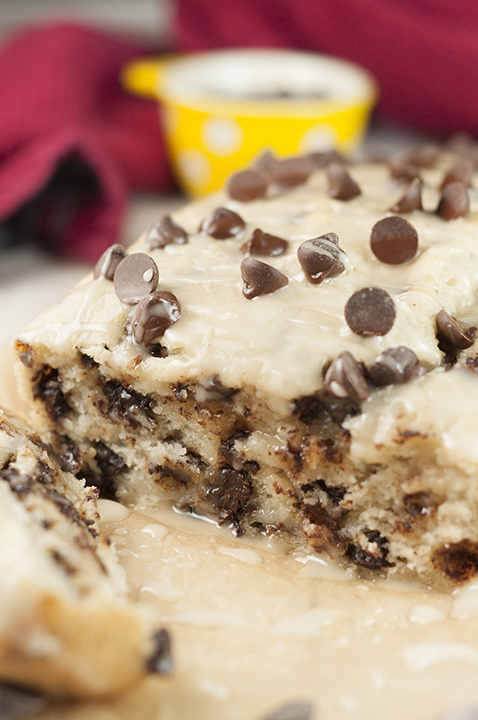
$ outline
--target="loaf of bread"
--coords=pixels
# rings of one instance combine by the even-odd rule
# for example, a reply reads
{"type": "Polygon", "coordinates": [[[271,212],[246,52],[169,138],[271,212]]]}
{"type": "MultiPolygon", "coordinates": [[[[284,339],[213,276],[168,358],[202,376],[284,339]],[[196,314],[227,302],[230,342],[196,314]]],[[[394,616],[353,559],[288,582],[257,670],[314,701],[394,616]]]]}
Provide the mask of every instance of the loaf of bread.
{"type": "Polygon", "coordinates": [[[463,584],[478,573],[478,351],[474,339],[478,316],[478,199],[468,161],[427,152],[386,164],[359,164],[346,168],[334,158],[319,155],[279,160],[264,155],[255,168],[234,175],[226,189],[160,219],[127,251],[116,245],[101,258],[94,270],[58,305],[33,322],[17,339],[18,371],[24,394],[34,406],[37,426],[47,428],[57,454],[70,459],[71,470],[108,496],[139,508],[166,504],[215,519],[237,534],[274,534],[290,546],[327,554],[356,567],[359,575],[409,575],[437,585],[463,584]]]}
{"type": "Polygon", "coordinates": [[[96,505],[97,491],[62,469],[51,450],[28,429],[0,412],[0,642],[0,680],[59,697],[106,697],[127,689],[151,672],[161,670],[160,654],[166,652],[165,631],[152,631],[148,620],[128,598],[124,572],[117,560],[113,547],[100,539],[96,505]]]}

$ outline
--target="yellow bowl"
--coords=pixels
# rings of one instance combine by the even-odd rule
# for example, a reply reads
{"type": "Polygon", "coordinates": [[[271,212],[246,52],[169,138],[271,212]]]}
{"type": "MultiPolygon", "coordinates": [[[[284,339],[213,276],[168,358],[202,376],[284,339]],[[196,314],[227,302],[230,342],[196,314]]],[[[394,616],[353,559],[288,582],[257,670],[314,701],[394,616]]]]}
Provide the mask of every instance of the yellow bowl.
{"type": "Polygon", "coordinates": [[[122,73],[122,81],[129,91],[158,98],[172,165],[180,183],[190,195],[199,196],[220,188],[230,173],[247,165],[267,147],[280,156],[298,154],[335,148],[347,156],[353,154],[361,144],[370,112],[378,94],[377,82],[366,71],[355,65],[329,56],[285,50],[255,50],[239,49],[163,58],[139,59],[126,64],[122,73]]]}

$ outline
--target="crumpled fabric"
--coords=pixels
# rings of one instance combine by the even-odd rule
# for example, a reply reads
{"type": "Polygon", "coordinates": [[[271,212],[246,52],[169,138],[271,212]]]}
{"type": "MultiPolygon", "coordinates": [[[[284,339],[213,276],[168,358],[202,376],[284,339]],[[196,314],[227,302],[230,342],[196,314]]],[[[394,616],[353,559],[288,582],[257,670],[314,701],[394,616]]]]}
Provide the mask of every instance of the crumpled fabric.
{"type": "Polygon", "coordinates": [[[159,128],[157,105],[155,101],[131,96],[120,86],[118,75],[123,64],[132,58],[151,53],[153,49],[72,22],[28,29],[5,44],[0,53],[0,222],[15,230],[15,236],[38,240],[52,250],[67,256],[93,262],[116,239],[124,216],[129,190],[169,190],[173,183],[159,128]]]}

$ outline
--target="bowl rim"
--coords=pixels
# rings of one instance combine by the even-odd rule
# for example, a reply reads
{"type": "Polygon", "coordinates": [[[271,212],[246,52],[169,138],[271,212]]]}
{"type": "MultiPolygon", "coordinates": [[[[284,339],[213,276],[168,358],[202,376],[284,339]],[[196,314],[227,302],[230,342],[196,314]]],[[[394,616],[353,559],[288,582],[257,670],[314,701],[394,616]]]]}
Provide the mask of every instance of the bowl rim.
{"type": "Polygon", "coordinates": [[[378,82],[372,74],[355,63],[329,55],[299,50],[258,48],[234,48],[134,60],[126,65],[122,77],[123,82],[129,90],[154,97],[165,104],[215,115],[242,117],[322,117],[339,113],[355,108],[369,107],[377,100],[379,93],[378,82]],[[189,92],[179,80],[192,67],[197,74],[198,64],[203,63],[232,61],[243,58],[271,62],[281,58],[310,63],[315,61],[319,67],[330,66],[335,72],[343,73],[349,80],[352,73],[359,81],[360,89],[349,97],[307,98],[296,97],[256,99],[232,97],[207,92],[199,93],[189,92]]]}

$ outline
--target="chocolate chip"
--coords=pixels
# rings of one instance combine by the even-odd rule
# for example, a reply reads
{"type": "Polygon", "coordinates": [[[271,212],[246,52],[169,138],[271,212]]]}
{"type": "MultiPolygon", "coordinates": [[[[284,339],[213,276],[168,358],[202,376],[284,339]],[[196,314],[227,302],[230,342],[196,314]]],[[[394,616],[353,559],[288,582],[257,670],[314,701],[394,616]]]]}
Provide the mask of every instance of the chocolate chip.
{"type": "Polygon", "coordinates": [[[241,251],[249,255],[254,255],[274,257],[281,255],[288,249],[288,241],[279,237],[266,233],[259,229],[255,229],[252,234],[251,238],[245,244],[241,246],[241,251]]]}
{"type": "Polygon", "coordinates": [[[308,157],[291,157],[283,160],[278,160],[270,165],[269,170],[270,180],[277,185],[285,187],[293,187],[305,183],[308,179],[313,170],[313,163],[308,157]]]}
{"type": "Polygon", "coordinates": [[[168,215],[164,215],[160,220],[152,225],[148,231],[145,243],[148,250],[160,249],[169,244],[175,244],[182,245],[188,243],[189,237],[186,231],[168,215]]]}
{"type": "Polygon", "coordinates": [[[469,211],[469,200],[466,188],[460,182],[453,182],[445,186],[436,211],[436,214],[444,220],[449,221],[457,218],[466,216],[469,211]]]}
{"type": "Polygon", "coordinates": [[[402,264],[411,260],[415,256],[418,249],[418,234],[414,227],[406,220],[398,216],[384,218],[376,223],[371,230],[370,245],[373,253],[381,262],[392,265],[402,264]]]}
{"type": "Polygon", "coordinates": [[[251,496],[253,493],[253,484],[247,472],[235,470],[229,467],[225,467],[216,471],[213,483],[206,492],[206,496],[216,510],[219,518],[219,524],[222,525],[227,521],[232,523],[237,534],[242,534],[240,526],[243,519],[246,515],[250,514],[253,508],[251,501],[251,496]]]}
{"type": "Polygon", "coordinates": [[[43,365],[42,369],[33,379],[33,386],[32,388],[34,400],[39,399],[43,402],[46,411],[52,421],[56,424],[61,424],[64,418],[70,413],[71,409],[64,393],[58,370],[48,365],[43,365]]]}
{"type": "Polygon", "coordinates": [[[227,185],[227,190],[230,197],[241,202],[249,202],[262,197],[266,194],[268,183],[264,176],[258,172],[253,170],[246,170],[234,174],[230,179],[227,185]]]}
{"type": "Polygon", "coordinates": [[[115,500],[117,486],[115,480],[116,476],[128,470],[128,467],[122,458],[109,447],[99,440],[95,445],[95,459],[100,475],[96,477],[94,483],[100,491],[100,497],[115,500]]]}
{"type": "Polygon", "coordinates": [[[478,574],[478,544],[470,539],[464,539],[455,543],[445,543],[442,547],[435,551],[432,557],[432,561],[435,567],[439,569],[443,574],[458,585],[465,584],[478,574]]]}
{"type": "Polygon", "coordinates": [[[171,649],[171,642],[169,634],[165,629],[161,629],[153,636],[153,640],[155,647],[153,654],[149,659],[147,665],[147,669],[151,672],[161,675],[166,675],[171,673],[173,668],[171,649]]]}
{"type": "Polygon", "coordinates": [[[400,198],[397,201],[389,210],[395,213],[407,213],[423,209],[421,193],[422,191],[422,182],[419,178],[415,178],[407,188],[400,198]]]}
{"type": "Polygon", "coordinates": [[[158,284],[159,275],[157,266],[154,260],[148,255],[144,253],[135,253],[126,256],[118,266],[114,278],[114,283],[115,291],[119,299],[126,304],[131,305],[135,305],[150,293],[154,292],[158,284]]]}
{"type": "Polygon", "coordinates": [[[369,388],[360,366],[349,351],[344,351],[332,362],[327,371],[325,376],[324,383],[326,390],[332,395],[342,398],[349,398],[355,401],[362,401],[367,399],[370,394],[369,388]]]}
{"type": "Polygon", "coordinates": [[[94,275],[95,279],[102,277],[112,281],[116,270],[121,261],[125,258],[126,254],[124,247],[120,244],[114,244],[107,249],[102,255],[96,264],[94,271],[94,275]]]}
{"type": "Polygon", "coordinates": [[[199,228],[199,232],[204,232],[213,237],[221,240],[236,236],[243,231],[245,227],[245,223],[238,213],[222,207],[220,207],[211,212],[202,222],[199,228]]]}
{"type": "Polygon", "coordinates": [[[468,160],[462,160],[456,164],[446,173],[440,186],[440,190],[443,191],[446,186],[454,182],[459,182],[466,188],[471,187],[471,182],[474,169],[473,163],[468,160]]]}
{"type": "Polygon", "coordinates": [[[389,161],[389,169],[391,178],[400,182],[404,182],[408,183],[412,182],[415,178],[419,178],[418,170],[411,162],[409,158],[406,154],[399,153],[392,156],[389,161]]]}
{"type": "Polygon", "coordinates": [[[380,336],[387,334],[393,326],[396,315],[396,309],[393,300],[387,292],[379,288],[373,287],[367,287],[355,292],[349,299],[345,306],[345,319],[351,330],[355,333],[364,337],[379,335],[380,336]]]}
{"type": "Polygon", "coordinates": [[[300,245],[297,251],[298,259],[308,281],[315,284],[321,283],[324,279],[335,277],[342,273],[349,262],[348,256],[338,246],[339,239],[335,233],[328,233],[319,237],[306,241],[300,245]]]}
{"type": "Polygon", "coordinates": [[[375,554],[364,549],[358,544],[350,544],[347,549],[346,554],[354,564],[376,571],[387,567],[391,567],[391,563],[385,559],[388,553],[387,547],[388,542],[386,538],[382,537],[377,531],[367,531],[363,534],[367,535],[368,540],[376,545],[376,549],[375,554]]]}
{"type": "Polygon", "coordinates": [[[164,291],[157,291],[144,298],[136,307],[132,319],[131,327],[135,342],[144,346],[148,347],[154,339],[162,337],[167,329],[173,324],[179,320],[181,313],[181,308],[178,300],[172,293],[164,291]]]}
{"type": "Polygon", "coordinates": [[[327,166],[327,176],[329,184],[328,195],[332,198],[345,201],[352,199],[361,194],[360,188],[347,171],[341,164],[333,162],[327,166]]]}
{"type": "Polygon", "coordinates": [[[437,336],[440,349],[447,354],[452,354],[459,350],[468,348],[473,344],[474,338],[477,328],[472,326],[466,329],[452,316],[443,309],[438,313],[436,320],[437,336]]]}
{"type": "Polygon", "coordinates": [[[313,711],[313,707],[311,703],[307,702],[295,702],[284,705],[264,718],[264,720],[311,720],[313,711]]]}
{"type": "Polygon", "coordinates": [[[241,264],[241,274],[244,282],[243,289],[244,296],[248,299],[252,299],[260,295],[273,293],[278,289],[287,285],[289,281],[286,275],[280,271],[267,264],[250,257],[246,257],[241,264]]]}
{"type": "Polygon", "coordinates": [[[415,353],[407,347],[401,346],[396,346],[386,350],[377,357],[369,370],[369,375],[373,384],[379,387],[407,382],[422,375],[426,371],[420,363],[415,353]]]}

